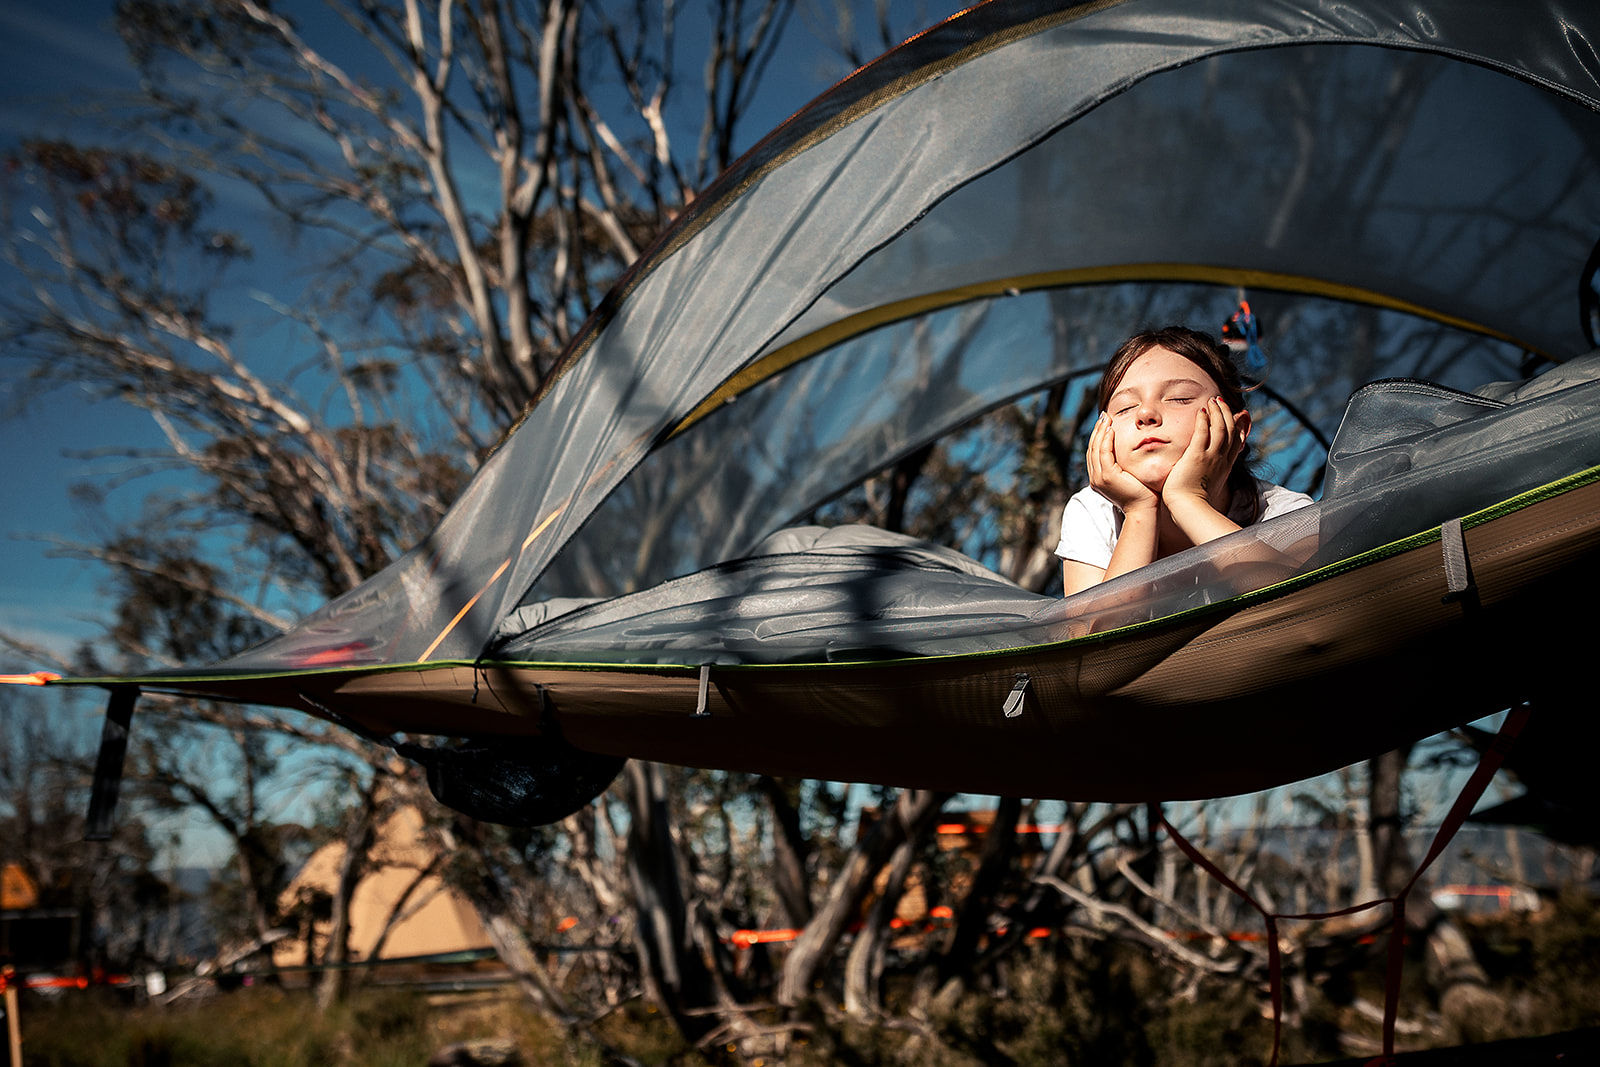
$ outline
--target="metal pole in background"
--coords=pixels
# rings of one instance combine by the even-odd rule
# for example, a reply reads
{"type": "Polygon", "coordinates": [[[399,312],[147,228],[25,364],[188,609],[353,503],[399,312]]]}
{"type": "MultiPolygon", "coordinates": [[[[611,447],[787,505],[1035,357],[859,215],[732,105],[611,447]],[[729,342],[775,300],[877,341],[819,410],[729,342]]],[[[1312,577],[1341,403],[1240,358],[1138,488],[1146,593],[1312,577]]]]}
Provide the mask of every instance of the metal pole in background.
{"type": "Polygon", "coordinates": [[[18,1016],[19,1000],[17,996],[15,970],[7,965],[0,972],[0,986],[4,991],[4,1006],[7,1023],[9,1050],[9,1060],[12,1067],[21,1067],[22,1061],[20,1023],[18,1016]]]}

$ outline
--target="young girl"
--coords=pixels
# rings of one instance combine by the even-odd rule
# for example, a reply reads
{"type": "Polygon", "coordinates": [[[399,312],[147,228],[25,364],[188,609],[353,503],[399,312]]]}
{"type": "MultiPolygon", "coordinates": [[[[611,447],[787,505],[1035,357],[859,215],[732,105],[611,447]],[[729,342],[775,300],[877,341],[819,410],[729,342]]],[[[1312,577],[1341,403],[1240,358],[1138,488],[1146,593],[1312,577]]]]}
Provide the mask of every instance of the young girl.
{"type": "Polygon", "coordinates": [[[1246,444],[1251,426],[1239,374],[1226,347],[1208,335],[1177,326],[1136,334],[1118,347],[1101,380],[1098,395],[1099,416],[1090,437],[1086,456],[1090,486],[1071,497],[1064,510],[1057,553],[1062,558],[1066,596],[1167,556],[1310,503],[1310,497],[1253,478],[1248,465],[1246,444]]]}

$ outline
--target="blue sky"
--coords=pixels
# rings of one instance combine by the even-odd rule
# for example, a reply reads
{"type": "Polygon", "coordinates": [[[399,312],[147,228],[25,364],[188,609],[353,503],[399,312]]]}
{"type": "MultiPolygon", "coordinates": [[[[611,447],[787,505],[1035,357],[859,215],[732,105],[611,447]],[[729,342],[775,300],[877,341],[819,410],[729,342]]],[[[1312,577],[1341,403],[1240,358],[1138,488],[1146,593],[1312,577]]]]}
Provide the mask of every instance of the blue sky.
{"type": "MultiPolygon", "coordinates": [[[[151,439],[148,424],[137,412],[114,405],[92,403],[83,391],[68,389],[37,395],[18,380],[19,366],[0,360],[0,385],[6,402],[0,420],[0,443],[12,481],[1,527],[5,536],[0,551],[0,629],[27,641],[58,648],[99,632],[91,617],[102,608],[96,596],[98,577],[87,563],[57,558],[41,537],[84,540],[92,533],[79,523],[68,490],[74,481],[113,479],[124,473],[121,462],[85,457],[94,450],[151,439]]],[[[72,104],[136,85],[111,24],[111,0],[61,0],[47,5],[0,4],[0,146],[7,150],[23,138],[64,133],[95,134],[95,123],[72,114],[72,104]]],[[[5,670],[42,666],[16,663],[9,654],[0,659],[5,670]]]]}

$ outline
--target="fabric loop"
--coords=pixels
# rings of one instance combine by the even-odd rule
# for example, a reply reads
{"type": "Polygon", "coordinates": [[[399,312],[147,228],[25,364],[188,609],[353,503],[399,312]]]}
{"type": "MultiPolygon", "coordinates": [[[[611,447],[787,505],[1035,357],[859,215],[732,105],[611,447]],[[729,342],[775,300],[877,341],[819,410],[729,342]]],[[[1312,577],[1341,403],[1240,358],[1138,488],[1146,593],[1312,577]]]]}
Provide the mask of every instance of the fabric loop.
{"type": "Polygon", "coordinates": [[[1475,591],[1470,562],[1465,544],[1463,524],[1461,518],[1454,518],[1442,524],[1440,528],[1441,546],[1447,587],[1447,591],[1442,601],[1446,603],[1474,597],[1475,591]]]}
{"type": "Polygon", "coordinates": [[[114,832],[114,814],[123,774],[131,721],[140,693],[139,687],[120,687],[112,690],[102,727],[102,735],[92,782],[92,788],[84,835],[85,841],[110,841],[114,832]]]}

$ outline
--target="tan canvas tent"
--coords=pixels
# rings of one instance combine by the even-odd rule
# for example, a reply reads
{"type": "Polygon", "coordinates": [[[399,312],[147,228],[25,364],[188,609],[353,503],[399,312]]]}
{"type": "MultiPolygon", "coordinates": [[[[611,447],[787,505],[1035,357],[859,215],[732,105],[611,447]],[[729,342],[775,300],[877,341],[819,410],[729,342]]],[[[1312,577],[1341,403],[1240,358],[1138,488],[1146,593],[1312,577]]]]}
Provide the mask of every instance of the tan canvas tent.
{"type": "MultiPolygon", "coordinates": [[[[393,961],[481,952],[493,947],[470,901],[439,877],[437,851],[425,841],[422,814],[414,807],[401,807],[381,823],[350,905],[349,962],[393,961]]],[[[304,916],[299,935],[278,941],[272,947],[272,964],[278,968],[299,968],[325,960],[330,923],[327,918],[316,918],[318,898],[327,899],[335,893],[346,856],[346,844],[335,841],[320,847],[280,895],[278,906],[281,913],[304,916]]]]}

